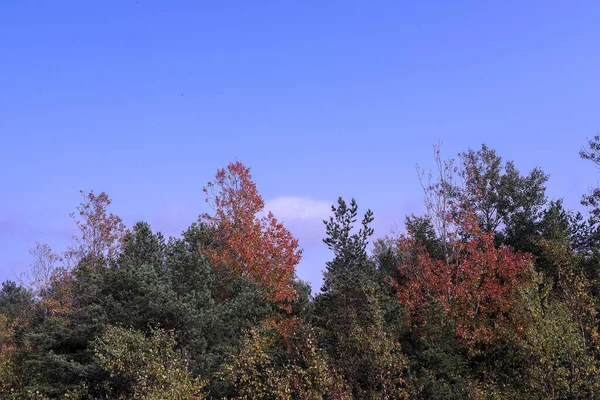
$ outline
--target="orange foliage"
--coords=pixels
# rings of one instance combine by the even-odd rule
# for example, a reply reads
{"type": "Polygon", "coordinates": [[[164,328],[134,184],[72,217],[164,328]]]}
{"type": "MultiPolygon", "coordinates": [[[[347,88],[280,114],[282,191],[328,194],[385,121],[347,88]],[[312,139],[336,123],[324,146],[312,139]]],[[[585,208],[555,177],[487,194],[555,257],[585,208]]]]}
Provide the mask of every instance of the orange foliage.
{"type": "Polygon", "coordinates": [[[59,269],[54,272],[51,279],[51,286],[49,290],[45,292],[41,299],[41,304],[46,311],[46,315],[62,315],[68,312],[72,307],[74,301],[73,284],[73,280],[74,278],[70,271],[63,269],[59,269]]]}
{"type": "Polygon", "coordinates": [[[215,182],[209,182],[204,190],[207,195],[206,201],[212,205],[215,212],[214,217],[206,214],[203,216],[215,230],[215,246],[206,249],[205,253],[216,268],[221,268],[237,276],[243,276],[259,285],[265,299],[273,302],[283,309],[290,310],[286,303],[295,299],[297,295],[294,289],[294,279],[295,267],[301,259],[301,252],[298,248],[298,242],[286,228],[274,218],[270,211],[267,216],[258,217],[264,208],[264,202],[259,194],[250,174],[250,170],[238,161],[217,172],[215,182]]]}

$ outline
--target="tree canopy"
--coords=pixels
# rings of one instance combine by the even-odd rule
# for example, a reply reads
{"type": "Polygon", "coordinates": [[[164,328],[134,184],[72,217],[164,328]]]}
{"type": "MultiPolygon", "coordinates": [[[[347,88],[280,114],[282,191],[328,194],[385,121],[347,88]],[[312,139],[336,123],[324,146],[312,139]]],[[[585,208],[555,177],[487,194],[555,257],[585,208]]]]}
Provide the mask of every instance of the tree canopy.
{"type": "MultiPolygon", "coordinates": [[[[266,207],[248,167],[236,160],[220,170],[204,189],[211,212],[205,212],[177,237],[166,238],[142,220],[128,228],[111,210],[112,200],[106,193],[85,193],[72,216],[77,233],[70,247],[57,252],[44,242],[33,245],[31,268],[16,281],[5,281],[0,290],[0,397],[8,399],[416,399],[600,399],[600,200],[600,189],[595,188],[580,199],[587,213],[566,209],[562,199],[547,199],[545,187],[550,177],[539,168],[521,174],[513,161],[504,161],[497,152],[485,145],[445,159],[438,145],[434,150],[435,169],[429,173],[418,170],[424,193],[424,214],[407,216],[403,232],[375,238],[373,211],[359,212],[358,201],[339,198],[324,223],[324,244],[332,254],[324,266],[322,290],[313,296],[311,287],[298,278],[296,269],[302,255],[298,240],[266,207]]],[[[581,157],[600,165],[600,137],[593,138],[581,152],[581,157]]]]}

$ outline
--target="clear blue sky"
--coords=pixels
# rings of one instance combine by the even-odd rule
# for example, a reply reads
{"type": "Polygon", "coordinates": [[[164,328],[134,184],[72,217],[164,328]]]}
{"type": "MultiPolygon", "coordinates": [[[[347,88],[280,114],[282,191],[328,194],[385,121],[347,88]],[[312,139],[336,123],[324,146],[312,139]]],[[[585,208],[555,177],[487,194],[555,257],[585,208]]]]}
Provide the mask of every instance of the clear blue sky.
{"type": "Polygon", "coordinates": [[[113,210],[129,224],[145,219],[156,229],[175,236],[206,209],[201,188],[219,168],[236,158],[250,166],[263,197],[276,207],[307,250],[298,274],[318,288],[323,265],[329,256],[322,239],[321,212],[339,196],[356,197],[361,207],[375,210],[377,236],[402,223],[405,213],[419,212],[422,197],[413,165],[431,166],[431,145],[440,140],[447,155],[486,143],[524,172],[538,165],[552,176],[547,188],[550,197],[564,197],[567,205],[576,208],[580,194],[597,183],[597,170],[577,157],[581,144],[600,130],[600,2],[596,1],[435,1],[227,1],[4,1],[0,5],[0,280],[10,278],[30,265],[28,250],[38,239],[61,251],[74,229],[68,215],[80,201],[79,189],[108,192],[114,200],[113,210]]]}

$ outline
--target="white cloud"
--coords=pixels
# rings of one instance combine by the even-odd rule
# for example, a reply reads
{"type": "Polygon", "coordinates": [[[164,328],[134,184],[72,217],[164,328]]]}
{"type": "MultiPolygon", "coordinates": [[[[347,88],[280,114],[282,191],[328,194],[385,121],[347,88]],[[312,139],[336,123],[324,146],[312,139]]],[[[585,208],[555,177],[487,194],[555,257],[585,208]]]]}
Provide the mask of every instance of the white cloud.
{"type": "Polygon", "coordinates": [[[265,210],[266,212],[270,211],[278,218],[285,220],[316,220],[320,221],[329,217],[331,209],[331,203],[329,201],[317,200],[307,197],[277,197],[277,198],[267,201],[265,205],[265,210]]]}

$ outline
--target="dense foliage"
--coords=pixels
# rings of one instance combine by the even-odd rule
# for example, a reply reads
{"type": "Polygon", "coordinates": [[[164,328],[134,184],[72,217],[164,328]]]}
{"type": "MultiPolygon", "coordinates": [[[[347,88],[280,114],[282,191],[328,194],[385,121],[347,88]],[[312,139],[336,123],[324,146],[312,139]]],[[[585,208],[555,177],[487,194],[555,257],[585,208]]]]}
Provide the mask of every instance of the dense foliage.
{"type": "MultiPolygon", "coordinates": [[[[562,199],[546,199],[545,185],[549,177],[537,168],[525,175],[486,146],[459,154],[457,160],[444,160],[435,148],[436,171],[419,174],[425,195],[425,214],[407,216],[403,234],[372,239],[374,214],[368,209],[355,229],[360,216],[357,201],[339,199],[325,225],[325,243],[333,254],[325,266],[322,290],[314,297],[309,286],[295,275],[302,253],[293,235],[268,212],[247,167],[237,161],[220,170],[204,190],[213,212],[203,214],[178,237],[166,238],[142,221],[127,229],[119,217],[109,212],[111,200],[106,193],[85,193],[73,216],[78,232],[73,245],[58,254],[40,242],[32,249],[32,267],[19,282],[5,281],[0,291],[0,399],[470,399],[600,399],[600,189],[595,189],[581,198],[588,215],[564,209],[562,199]]],[[[595,137],[581,153],[582,157],[600,165],[600,138],[595,137]]]]}

